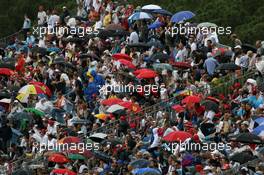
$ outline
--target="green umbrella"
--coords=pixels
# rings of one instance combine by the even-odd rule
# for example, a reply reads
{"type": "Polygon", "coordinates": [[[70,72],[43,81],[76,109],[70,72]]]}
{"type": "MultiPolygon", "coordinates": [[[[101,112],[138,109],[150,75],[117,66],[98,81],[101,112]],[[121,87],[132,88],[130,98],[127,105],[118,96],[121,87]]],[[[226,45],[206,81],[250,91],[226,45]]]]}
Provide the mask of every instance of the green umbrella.
{"type": "Polygon", "coordinates": [[[157,71],[161,70],[165,70],[163,69],[168,70],[173,70],[172,66],[170,64],[164,63],[155,63],[157,64],[153,64],[153,69],[157,71]]]}
{"type": "Polygon", "coordinates": [[[69,159],[74,160],[85,160],[85,157],[83,155],[77,154],[69,154],[68,157],[69,159]]]}
{"type": "Polygon", "coordinates": [[[208,22],[205,22],[198,24],[197,28],[198,26],[198,28],[207,27],[207,28],[212,27],[217,27],[217,25],[213,23],[208,22]]]}
{"type": "Polygon", "coordinates": [[[45,113],[37,109],[33,108],[25,108],[25,111],[28,112],[33,113],[38,116],[41,117],[45,115],[45,113]]]}

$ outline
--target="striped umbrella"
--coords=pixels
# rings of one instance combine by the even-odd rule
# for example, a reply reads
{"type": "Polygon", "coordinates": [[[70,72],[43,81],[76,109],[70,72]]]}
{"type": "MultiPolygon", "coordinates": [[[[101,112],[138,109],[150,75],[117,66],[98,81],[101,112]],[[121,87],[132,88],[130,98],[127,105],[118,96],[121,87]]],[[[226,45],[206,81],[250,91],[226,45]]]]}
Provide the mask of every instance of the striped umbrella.
{"type": "Polygon", "coordinates": [[[162,9],[160,6],[152,4],[148,4],[150,5],[146,5],[142,7],[142,10],[153,10],[162,9]]]}
{"type": "Polygon", "coordinates": [[[25,94],[45,94],[47,93],[44,88],[41,87],[41,86],[30,84],[31,85],[26,85],[21,88],[18,92],[18,93],[25,94]]]}
{"type": "Polygon", "coordinates": [[[129,22],[131,20],[139,20],[148,19],[152,19],[153,17],[149,14],[145,12],[137,12],[133,14],[128,18],[129,22]]]}

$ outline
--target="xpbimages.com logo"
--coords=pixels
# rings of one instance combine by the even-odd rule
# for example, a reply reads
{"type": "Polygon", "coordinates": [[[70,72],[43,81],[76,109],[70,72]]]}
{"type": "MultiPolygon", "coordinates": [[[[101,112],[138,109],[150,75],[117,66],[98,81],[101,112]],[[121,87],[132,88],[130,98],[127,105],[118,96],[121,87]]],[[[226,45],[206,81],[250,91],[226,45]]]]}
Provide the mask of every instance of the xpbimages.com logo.
{"type": "Polygon", "coordinates": [[[179,151],[211,151],[211,152],[216,150],[220,151],[227,150],[231,150],[231,143],[220,143],[222,142],[217,143],[213,142],[211,143],[201,142],[203,143],[199,143],[187,142],[189,143],[181,142],[175,142],[173,143],[165,143],[162,145],[163,149],[170,152],[175,153],[179,151]]]}

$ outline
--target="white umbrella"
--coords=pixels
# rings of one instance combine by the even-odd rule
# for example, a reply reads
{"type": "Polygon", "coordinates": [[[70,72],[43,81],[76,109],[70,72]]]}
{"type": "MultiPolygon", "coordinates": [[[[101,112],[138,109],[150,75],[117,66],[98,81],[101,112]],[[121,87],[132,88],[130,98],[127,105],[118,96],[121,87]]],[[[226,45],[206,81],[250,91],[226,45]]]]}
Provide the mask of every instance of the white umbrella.
{"type": "Polygon", "coordinates": [[[7,103],[7,104],[11,103],[11,99],[3,98],[5,99],[1,99],[0,102],[3,103],[7,103]]]}
{"type": "Polygon", "coordinates": [[[135,12],[137,13],[133,13],[128,19],[129,20],[139,20],[148,19],[152,19],[153,17],[149,14],[145,12],[135,12]]]}
{"type": "Polygon", "coordinates": [[[150,5],[146,5],[142,7],[142,10],[153,10],[162,9],[160,6],[152,4],[148,4],[150,5]]]}
{"type": "Polygon", "coordinates": [[[116,104],[111,106],[107,109],[107,111],[105,112],[109,113],[113,113],[119,110],[121,110],[125,109],[123,106],[116,104]]]}
{"type": "Polygon", "coordinates": [[[88,138],[94,137],[92,138],[99,138],[103,139],[107,137],[107,134],[101,133],[96,133],[92,135],[88,138]]]}

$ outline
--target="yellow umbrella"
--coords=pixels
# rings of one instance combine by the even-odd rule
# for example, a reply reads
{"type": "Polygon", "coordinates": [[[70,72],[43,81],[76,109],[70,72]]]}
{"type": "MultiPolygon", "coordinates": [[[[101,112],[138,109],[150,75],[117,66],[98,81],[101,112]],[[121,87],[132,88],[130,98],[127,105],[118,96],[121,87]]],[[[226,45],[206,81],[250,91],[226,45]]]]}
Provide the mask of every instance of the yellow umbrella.
{"type": "Polygon", "coordinates": [[[96,114],[95,117],[97,118],[105,121],[107,117],[107,115],[103,113],[99,114],[96,114]]]}

